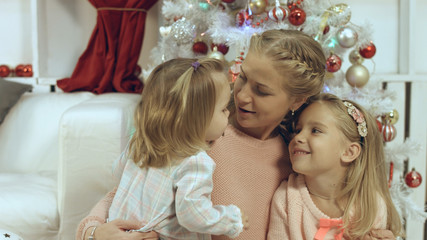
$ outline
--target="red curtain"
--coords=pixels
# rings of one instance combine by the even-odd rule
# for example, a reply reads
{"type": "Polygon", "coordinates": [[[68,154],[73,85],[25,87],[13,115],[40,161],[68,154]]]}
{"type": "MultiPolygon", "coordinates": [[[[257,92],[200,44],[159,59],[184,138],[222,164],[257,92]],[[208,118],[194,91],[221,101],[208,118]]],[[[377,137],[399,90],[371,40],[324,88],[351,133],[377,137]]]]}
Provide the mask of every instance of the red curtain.
{"type": "Polygon", "coordinates": [[[138,59],[141,51],[144,34],[147,11],[155,4],[157,0],[88,0],[98,10],[97,19],[97,23],[93,31],[90,39],[87,48],[80,57],[70,78],[61,79],[57,81],[57,85],[65,92],[82,91],[90,91],[98,94],[106,92],[121,92],[140,93],[143,87],[142,83],[135,74],[138,59]]]}

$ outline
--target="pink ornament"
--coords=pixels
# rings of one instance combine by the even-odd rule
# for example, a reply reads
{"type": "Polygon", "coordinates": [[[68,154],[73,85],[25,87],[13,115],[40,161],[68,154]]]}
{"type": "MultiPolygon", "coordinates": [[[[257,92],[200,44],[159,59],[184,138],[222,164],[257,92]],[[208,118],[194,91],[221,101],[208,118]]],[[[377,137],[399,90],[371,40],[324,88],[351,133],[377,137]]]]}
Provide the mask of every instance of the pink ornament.
{"type": "Polygon", "coordinates": [[[396,136],[396,130],[394,126],[395,125],[389,124],[384,124],[381,131],[383,136],[383,138],[385,142],[389,142],[393,140],[396,136]]]}
{"type": "Polygon", "coordinates": [[[333,54],[327,59],[326,64],[328,73],[329,72],[336,72],[341,68],[342,60],[337,55],[333,54]]]}

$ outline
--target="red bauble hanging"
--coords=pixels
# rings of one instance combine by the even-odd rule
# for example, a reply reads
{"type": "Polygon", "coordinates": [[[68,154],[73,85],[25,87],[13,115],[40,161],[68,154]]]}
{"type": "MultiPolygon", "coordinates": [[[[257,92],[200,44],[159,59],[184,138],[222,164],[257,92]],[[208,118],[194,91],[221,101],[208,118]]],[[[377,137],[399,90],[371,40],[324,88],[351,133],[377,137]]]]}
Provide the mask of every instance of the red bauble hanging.
{"type": "Polygon", "coordinates": [[[396,138],[397,133],[395,128],[393,124],[384,124],[382,127],[382,133],[383,139],[385,142],[389,142],[393,140],[394,140],[395,136],[396,138]]]}
{"type": "Polygon", "coordinates": [[[228,3],[232,3],[236,1],[234,0],[222,0],[222,2],[228,3]]]}
{"type": "Polygon", "coordinates": [[[420,173],[418,172],[413,168],[412,171],[408,172],[405,176],[405,182],[407,185],[408,186],[412,188],[415,188],[421,185],[422,181],[422,177],[420,173]]]}
{"type": "Polygon", "coordinates": [[[11,72],[10,68],[6,65],[0,65],[0,77],[5,77],[9,76],[10,72],[11,72]]]}
{"type": "Polygon", "coordinates": [[[268,17],[273,21],[276,22],[280,22],[286,19],[287,14],[287,10],[279,6],[275,6],[275,7],[271,9],[268,13],[268,17]]]}
{"type": "Polygon", "coordinates": [[[328,58],[326,62],[327,70],[329,72],[336,72],[341,68],[342,60],[337,55],[333,54],[331,54],[329,58],[328,58]]]}
{"type": "Polygon", "coordinates": [[[306,14],[304,10],[300,8],[296,7],[291,10],[288,18],[289,22],[293,25],[298,26],[304,23],[306,19],[306,14]]]}
{"type": "Polygon", "coordinates": [[[323,33],[324,35],[328,33],[330,30],[330,26],[328,25],[327,24],[323,30],[323,33]]]}
{"type": "Polygon", "coordinates": [[[212,43],[211,46],[211,50],[213,50],[216,45],[218,51],[225,55],[226,55],[229,49],[229,47],[225,44],[224,43],[216,44],[212,43]]]}
{"type": "Polygon", "coordinates": [[[373,57],[374,56],[376,52],[376,48],[374,44],[371,41],[371,44],[364,48],[362,49],[361,47],[359,50],[360,55],[364,58],[368,58],[368,59],[373,57]]]}
{"type": "Polygon", "coordinates": [[[192,48],[194,53],[199,54],[206,54],[208,51],[208,47],[206,43],[202,41],[199,41],[194,43],[192,48]]]}
{"type": "Polygon", "coordinates": [[[376,121],[379,131],[382,132],[382,125],[381,120],[380,122],[377,118],[376,121]]]}
{"type": "Polygon", "coordinates": [[[247,9],[241,9],[236,15],[235,22],[236,20],[236,25],[237,27],[246,26],[250,26],[252,23],[253,15],[249,13],[247,9]]]}

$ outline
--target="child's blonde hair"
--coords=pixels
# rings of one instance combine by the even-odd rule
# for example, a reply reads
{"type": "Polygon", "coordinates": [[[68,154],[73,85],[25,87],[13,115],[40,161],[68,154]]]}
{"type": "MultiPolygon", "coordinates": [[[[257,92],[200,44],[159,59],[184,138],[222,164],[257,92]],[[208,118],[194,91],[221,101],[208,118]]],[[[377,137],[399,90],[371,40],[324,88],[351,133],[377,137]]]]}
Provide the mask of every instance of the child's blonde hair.
{"type": "Polygon", "coordinates": [[[154,69],[148,78],[134,116],[135,132],[130,141],[129,154],[135,163],[142,168],[147,167],[162,167],[174,164],[176,160],[191,156],[202,150],[206,150],[208,146],[205,140],[205,134],[212,118],[218,94],[228,82],[218,80],[211,75],[215,73],[221,73],[226,74],[224,62],[214,59],[204,59],[200,60],[180,58],[167,61],[154,69]]]}
{"type": "Polygon", "coordinates": [[[345,106],[342,100],[334,95],[326,93],[321,93],[309,99],[308,104],[315,102],[320,102],[327,105],[333,113],[336,119],[336,123],[338,128],[349,141],[360,143],[361,149],[360,155],[348,166],[343,183],[343,188],[340,193],[338,200],[348,196],[347,206],[344,211],[343,220],[345,224],[344,228],[347,229],[347,234],[353,239],[357,239],[363,237],[371,231],[375,222],[377,216],[378,204],[380,202],[379,196],[385,202],[387,211],[387,229],[391,230],[395,236],[400,236],[403,234],[401,220],[396,210],[392,201],[388,186],[386,166],[382,138],[375,120],[365,109],[355,102],[348,100],[344,100],[352,104],[364,115],[367,128],[367,135],[363,138],[359,133],[356,121],[349,115],[347,106],[345,106]]]}

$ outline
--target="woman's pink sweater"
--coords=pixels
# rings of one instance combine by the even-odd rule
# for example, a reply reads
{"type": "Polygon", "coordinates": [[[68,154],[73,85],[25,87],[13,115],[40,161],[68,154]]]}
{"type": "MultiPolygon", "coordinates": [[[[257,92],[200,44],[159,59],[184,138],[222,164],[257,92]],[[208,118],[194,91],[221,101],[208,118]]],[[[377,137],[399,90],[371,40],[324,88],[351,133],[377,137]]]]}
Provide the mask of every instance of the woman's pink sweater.
{"type": "MultiPolygon", "coordinates": [[[[275,191],[282,181],[287,178],[291,171],[291,167],[286,144],[280,135],[276,137],[265,140],[260,140],[247,135],[230,125],[225,130],[224,136],[217,140],[208,152],[216,163],[216,167],[213,178],[214,184],[212,195],[212,200],[214,204],[226,205],[231,204],[237,205],[249,219],[249,228],[245,230],[235,239],[240,240],[259,240],[266,239],[269,221],[269,213],[271,200],[275,191]]],[[[93,208],[89,215],[80,222],[77,230],[76,239],[82,239],[87,228],[104,223],[106,218],[107,213],[116,190],[113,190],[93,208]]],[[[212,240],[226,239],[230,239],[224,236],[212,236],[212,240]]]]}

